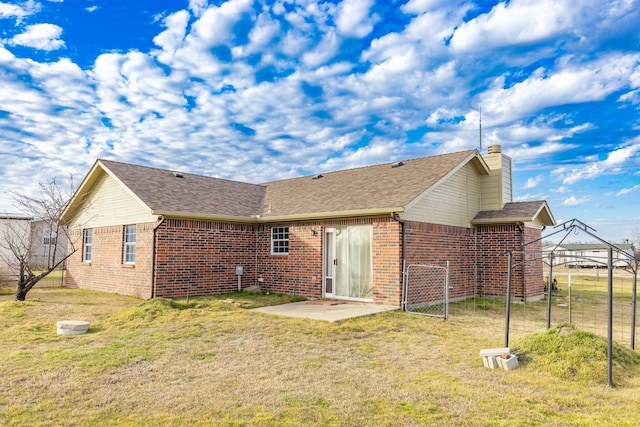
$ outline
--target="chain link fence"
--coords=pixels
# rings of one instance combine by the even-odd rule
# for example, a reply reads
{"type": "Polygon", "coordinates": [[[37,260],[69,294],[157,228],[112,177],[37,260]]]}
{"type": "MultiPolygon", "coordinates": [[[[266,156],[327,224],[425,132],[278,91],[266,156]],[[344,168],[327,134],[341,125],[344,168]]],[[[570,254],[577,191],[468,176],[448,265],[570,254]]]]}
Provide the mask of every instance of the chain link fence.
{"type": "MultiPolygon", "coordinates": [[[[65,286],[66,276],[66,263],[63,263],[38,282],[36,287],[47,288],[57,288],[65,286]]],[[[17,285],[18,279],[17,273],[14,268],[4,267],[0,269],[0,289],[6,292],[10,290],[15,290],[17,285]]],[[[47,257],[34,257],[31,258],[30,264],[33,274],[37,275],[46,270],[47,262],[47,257]]]]}
{"type": "Polygon", "coordinates": [[[407,312],[429,316],[447,318],[448,312],[448,266],[446,267],[424,264],[410,264],[406,269],[404,273],[403,296],[404,296],[403,307],[407,312]]]}

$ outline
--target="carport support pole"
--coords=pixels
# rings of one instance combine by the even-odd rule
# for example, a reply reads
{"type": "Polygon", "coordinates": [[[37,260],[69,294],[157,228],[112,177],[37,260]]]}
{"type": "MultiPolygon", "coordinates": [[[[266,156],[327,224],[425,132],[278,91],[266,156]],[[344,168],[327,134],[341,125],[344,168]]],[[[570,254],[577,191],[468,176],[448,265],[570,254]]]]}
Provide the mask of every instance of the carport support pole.
{"type": "Polygon", "coordinates": [[[607,341],[608,341],[607,364],[607,383],[610,388],[613,385],[612,380],[612,369],[613,347],[612,337],[613,307],[613,248],[609,245],[608,252],[608,296],[607,300],[608,310],[608,336],[607,341]]]}
{"type": "Polygon", "coordinates": [[[638,264],[637,260],[635,264],[634,275],[632,281],[632,311],[631,315],[632,319],[631,324],[631,349],[635,351],[635,333],[637,302],[637,278],[638,264]]]}
{"type": "Polygon", "coordinates": [[[507,280],[506,311],[505,332],[505,336],[504,347],[509,347],[509,339],[510,317],[511,294],[512,276],[513,252],[511,248],[508,252],[508,273],[507,280]]]}
{"type": "Polygon", "coordinates": [[[547,313],[547,329],[550,329],[551,325],[551,309],[552,289],[553,267],[554,255],[553,251],[550,254],[550,265],[548,283],[547,288],[548,292],[547,297],[548,302],[547,313]]]}

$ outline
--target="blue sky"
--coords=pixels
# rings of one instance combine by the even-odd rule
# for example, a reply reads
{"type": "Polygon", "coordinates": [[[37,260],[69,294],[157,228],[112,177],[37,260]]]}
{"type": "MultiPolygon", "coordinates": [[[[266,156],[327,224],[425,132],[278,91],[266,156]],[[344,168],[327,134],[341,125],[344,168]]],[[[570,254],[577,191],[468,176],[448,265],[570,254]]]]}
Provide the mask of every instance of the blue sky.
{"type": "Polygon", "coordinates": [[[482,148],[498,143],[513,160],[515,201],[546,199],[559,222],[576,218],[592,227],[606,240],[617,241],[640,234],[640,0],[512,0],[507,2],[438,0],[366,0],[186,1],[76,0],[0,2],[0,212],[15,212],[10,189],[35,194],[39,180],[71,174],[79,181],[98,157],[256,183],[309,174],[475,148],[479,148],[479,113],[482,109],[482,148]]]}

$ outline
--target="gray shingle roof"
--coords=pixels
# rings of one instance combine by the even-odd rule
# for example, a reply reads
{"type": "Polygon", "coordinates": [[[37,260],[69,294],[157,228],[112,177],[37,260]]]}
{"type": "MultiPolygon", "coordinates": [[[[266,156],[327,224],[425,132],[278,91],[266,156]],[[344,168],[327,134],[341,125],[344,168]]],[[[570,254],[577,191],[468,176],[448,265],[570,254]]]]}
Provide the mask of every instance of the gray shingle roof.
{"type": "Polygon", "coordinates": [[[153,211],[174,212],[197,214],[215,214],[223,216],[230,216],[249,217],[260,213],[263,198],[265,190],[264,186],[216,178],[183,173],[181,178],[176,176],[172,171],[105,160],[99,161],[153,211]]]}
{"type": "Polygon", "coordinates": [[[546,201],[528,201],[526,202],[514,202],[506,203],[502,210],[492,210],[480,211],[473,219],[473,223],[478,223],[496,220],[522,220],[529,221],[535,218],[546,205],[546,201]]]}
{"type": "Polygon", "coordinates": [[[465,161],[472,159],[476,154],[475,149],[456,153],[439,155],[403,161],[400,167],[397,162],[325,173],[321,177],[310,176],[265,183],[267,190],[264,200],[262,216],[275,216],[336,212],[376,209],[389,209],[407,206],[414,199],[465,161]]]}
{"type": "Polygon", "coordinates": [[[275,217],[297,215],[309,215],[325,213],[402,208],[453,170],[476,156],[475,149],[461,152],[407,160],[399,166],[397,162],[325,173],[321,177],[311,176],[283,180],[261,184],[254,184],[183,173],[178,178],[172,171],[105,160],[98,161],[138,197],[141,201],[155,212],[245,217],[275,217]]]}

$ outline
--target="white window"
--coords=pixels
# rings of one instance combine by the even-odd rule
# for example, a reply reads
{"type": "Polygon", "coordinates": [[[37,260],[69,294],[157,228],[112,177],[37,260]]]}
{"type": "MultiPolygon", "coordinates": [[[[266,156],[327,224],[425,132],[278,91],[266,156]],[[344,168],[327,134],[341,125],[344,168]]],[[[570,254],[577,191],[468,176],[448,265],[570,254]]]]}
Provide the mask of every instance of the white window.
{"type": "Polygon", "coordinates": [[[91,262],[92,258],[92,229],[85,229],[84,231],[83,244],[83,262],[91,262]]]}
{"type": "Polygon", "coordinates": [[[136,233],[136,225],[126,225],[124,231],[124,253],[123,262],[126,264],[135,264],[135,255],[136,233]]]}
{"type": "Polygon", "coordinates": [[[271,237],[271,254],[276,255],[285,255],[289,253],[289,227],[273,227],[271,237]]]}
{"type": "Polygon", "coordinates": [[[57,235],[55,231],[49,230],[51,231],[44,231],[43,234],[43,245],[45,246],[56,245],[56,237],[57,235]]]}

